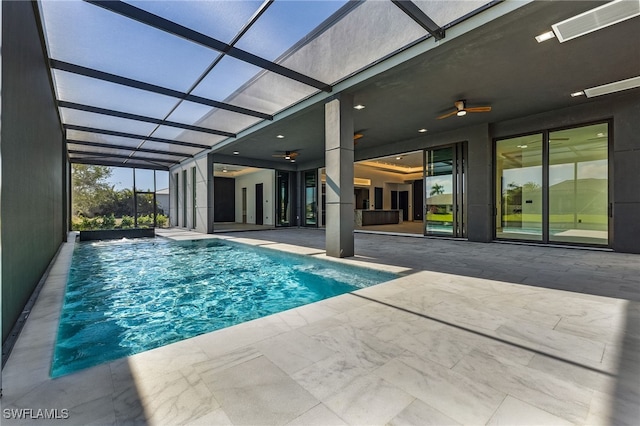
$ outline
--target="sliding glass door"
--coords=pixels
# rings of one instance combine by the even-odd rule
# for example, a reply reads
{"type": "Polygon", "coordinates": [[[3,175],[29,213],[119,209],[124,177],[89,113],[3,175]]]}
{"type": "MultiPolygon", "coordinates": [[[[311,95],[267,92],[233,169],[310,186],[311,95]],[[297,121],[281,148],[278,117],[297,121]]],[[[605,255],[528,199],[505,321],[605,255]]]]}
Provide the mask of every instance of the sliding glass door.
{"type": "Polygon", "coordinates": [[[425,150],[425,183],[424,187],[425,205],[425,235],[442,235],[456,237],[462,237],[466,236],[464,225],[465,221],[466,205],[464,194],[464,156],[465,144],[461,143],[452,146],[434,149],[425,150]]]}
{"type": "Polygon", "coordinates": [[[602,123],[582,127],[541,133],[496,141],[496,238],[535,241],[550,243],[564,243],[607,246],[609,242],[609,158],[608,123],[602,123]]]}

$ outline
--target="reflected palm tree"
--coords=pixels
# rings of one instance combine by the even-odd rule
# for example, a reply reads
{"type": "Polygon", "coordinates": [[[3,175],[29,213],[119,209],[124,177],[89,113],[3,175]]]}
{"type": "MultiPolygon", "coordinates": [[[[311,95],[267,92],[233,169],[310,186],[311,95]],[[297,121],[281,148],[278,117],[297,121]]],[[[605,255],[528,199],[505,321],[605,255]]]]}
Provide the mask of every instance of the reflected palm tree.
{"type": "Polygon", "coordinates": [[[439,195],[444,193],[444,187],[441,185],[437,183],[436,183],[431,187],[430,196],[439,195]]]}

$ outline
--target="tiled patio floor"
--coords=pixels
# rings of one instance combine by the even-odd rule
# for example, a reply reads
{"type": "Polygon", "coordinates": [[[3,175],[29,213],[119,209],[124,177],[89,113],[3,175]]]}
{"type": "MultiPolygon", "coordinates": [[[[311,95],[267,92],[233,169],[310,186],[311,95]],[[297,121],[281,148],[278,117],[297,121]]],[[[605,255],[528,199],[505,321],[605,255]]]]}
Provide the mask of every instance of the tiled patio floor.
{"type": "MultiPolygon", "coordinates": [[[[2,424],[179,424],[290,425],[567,424],[638,424],[640,413],[640,256],[610,252],[362,234],[356,234],[356,258],[343,260],[402,273],[400,279],[159,348],[53,380],[48,376],[57,324],[73,243],[65,245],[3,372],[3,417],[8,409],[69,409],[68,420],[2,420],[2,424]]],[[[279,230],[215,235],[251,244],[323,257],[324,231],[308,229],[279,230]]],[[[176,240],[210,237],[178,230],[162,231],[176,240]]]]}

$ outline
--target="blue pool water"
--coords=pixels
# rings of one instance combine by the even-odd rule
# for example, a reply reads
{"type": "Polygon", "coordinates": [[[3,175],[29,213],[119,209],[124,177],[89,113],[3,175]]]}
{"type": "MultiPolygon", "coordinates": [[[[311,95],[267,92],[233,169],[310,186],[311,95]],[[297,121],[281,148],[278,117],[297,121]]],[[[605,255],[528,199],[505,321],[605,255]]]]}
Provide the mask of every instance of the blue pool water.
{"type": "Polygon", "coordinates": [[[272,250],[216,240],[178,242],[161,239],[77,243],[74,253],[58,333],[51,374],[55,377],[198,335],[397,278],[396,275],[272,250]]]}

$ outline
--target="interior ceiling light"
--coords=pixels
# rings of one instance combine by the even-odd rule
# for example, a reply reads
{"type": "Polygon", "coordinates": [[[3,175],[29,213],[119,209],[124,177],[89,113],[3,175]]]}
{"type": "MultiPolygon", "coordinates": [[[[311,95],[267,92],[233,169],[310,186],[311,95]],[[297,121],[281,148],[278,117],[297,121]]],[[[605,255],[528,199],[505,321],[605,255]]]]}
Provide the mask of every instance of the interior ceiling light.
{"type": "Polygon", "coordinates": [[[365,108],[365,106],[361,104],[357,104],[359,105],[355,105],[354,108],[354,109],[359,110],[361,110],[365,108]]]}
{"type": "Polygon", "coordinates": [[[295,159],[291,159],[290,161],[291,163],[295,163],[297,161],[295,159]]]}
{"type": "Polygon", "coordinates": [[[459,116],[464,116],[468,113],[467,112],[466,110],[460,110],[456,112],[456,115],[459,116]]]}
{"type": "Polygon", "coordinates": [[[634,88],[640,87],[640,76],[622,80],[603,85],[590,88],[584,90],[585,95],[590,98],[603,95],[617,92],[634,88]]]}
{"type": "Polygon", "coordinates": [[[525,144],[523,145],[517,145],[518,148],[524,149],[528,147],[529,146],[525,144]]]}
{"type": "Polygon", "coordinates": [[[280,139],[284,138],[284,135],[278,134],[280,135],[275,136],[280,139]]]}
{"type": "Polygon", "coordinates": [[[423,128],[418,130],[419,133],[423,133],[427,132],[427,129],[423,128]]]}
{"type": "Polygon", "coordinates": [[[548,31],[546,32],[541,34],[535,37],[535,38],[537,41],[539,43],[555,38],[555,33],[552,31],[548,31]]]}
{"type": "Polygon", "coordinates": [[[579,91],[571,93],[571,97],[576,97],[583,96],[585,93],[582,91],[579,91]]]}
{"type": "Polygon", "coordinates": [[[552,25],[553,31],[560,42],[564,42],[590,33],[640,15],[640,1],[616,0],[552,25]]]}
{"type": "Polygon", "coordinates": [[[239,155],[240,154],[239,151],[235,151],[234,150],[233,155],[239,155]]]}
{"type": "Polygon", "coordinates": [[[606,136],[606,134],[601,132],[599,134],[598,132],[596,136],[599,138],[602,138],[606,136]]]}
{"type": "Polygon", "coordinates": [[[396,160],[400,160],[404,157],[401,156],[398,156],[397,155],[396,160]]]}

